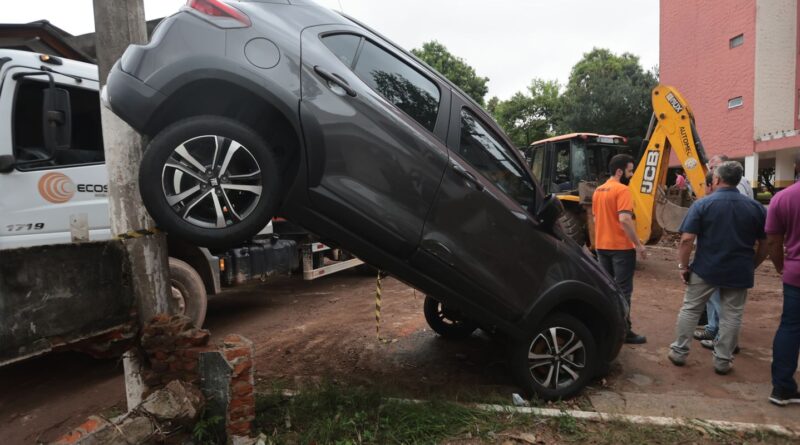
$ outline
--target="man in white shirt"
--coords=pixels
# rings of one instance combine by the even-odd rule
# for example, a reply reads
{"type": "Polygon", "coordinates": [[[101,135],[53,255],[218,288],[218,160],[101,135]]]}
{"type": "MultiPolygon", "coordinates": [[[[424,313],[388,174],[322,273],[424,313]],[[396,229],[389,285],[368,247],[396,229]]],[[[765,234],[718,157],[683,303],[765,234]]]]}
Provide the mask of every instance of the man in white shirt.
{"type": "MultiPolygon", "coordinates": [[[[751,184],[749,180],[744,176],[743,176],[741,180],[737,186],[739,193],[752,199],[754,198],[753,189],[751,184]]],[[[708,167],[709,171],[713,171],[722,163],[730,160],[728,156],[724,154],[719,154],[721,155],[716,155],[711,158],[708,163],[708,167]]]]}

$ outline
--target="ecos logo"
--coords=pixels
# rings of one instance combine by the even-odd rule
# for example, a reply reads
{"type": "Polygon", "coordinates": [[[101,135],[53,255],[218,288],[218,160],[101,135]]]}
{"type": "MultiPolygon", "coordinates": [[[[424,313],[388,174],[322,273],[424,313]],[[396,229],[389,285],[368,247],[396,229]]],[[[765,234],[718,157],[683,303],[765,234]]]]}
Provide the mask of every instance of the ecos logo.
{"type": "Polygon", "coordinates": [[[41,177],[38,184],[39,194],[46,200],[52,203],[58,204],[66,202],[70,200],[75,195],[76,189],[75,185],[70,178],[63,174],[59,173],[48,173],[41,177]]]}

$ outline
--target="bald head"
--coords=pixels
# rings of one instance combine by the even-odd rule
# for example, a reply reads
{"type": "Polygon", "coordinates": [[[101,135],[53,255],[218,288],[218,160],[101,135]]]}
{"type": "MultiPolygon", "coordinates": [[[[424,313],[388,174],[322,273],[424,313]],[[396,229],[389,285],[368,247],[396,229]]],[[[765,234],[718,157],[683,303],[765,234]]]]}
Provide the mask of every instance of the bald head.
{"type": "Polygon", "coordinates": [[[729,161],[729,157],[727,155],[723,154],[713,156],[709,161],[708,164],[709,169],[713,171],[714,170],[721,164],[725,162],[729,161]]]}

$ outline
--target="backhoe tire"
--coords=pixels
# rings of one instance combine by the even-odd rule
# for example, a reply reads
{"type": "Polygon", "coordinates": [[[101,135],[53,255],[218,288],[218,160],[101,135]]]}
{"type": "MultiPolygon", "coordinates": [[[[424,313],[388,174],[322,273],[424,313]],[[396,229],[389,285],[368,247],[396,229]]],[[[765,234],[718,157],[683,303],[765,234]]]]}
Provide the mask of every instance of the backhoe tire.
{"type": "Polygon", "coordinates": [[[190,318],[196,328],[201,328],[205,319],[207,308],[207,295],[205,286],[198,272],[187,263],[181,260],[169,257],[169,266],[172,297],[176,300],[176,305],[179,315],[185,315],[190,318]]]}
{"type": "Polygon", "coordinates": [[[575,241],[578,245],[582,246],[586,245],[588,236],[586,224],[577,213],[568,209],[559,217],[559,222],[565,234],[575,241]]]}

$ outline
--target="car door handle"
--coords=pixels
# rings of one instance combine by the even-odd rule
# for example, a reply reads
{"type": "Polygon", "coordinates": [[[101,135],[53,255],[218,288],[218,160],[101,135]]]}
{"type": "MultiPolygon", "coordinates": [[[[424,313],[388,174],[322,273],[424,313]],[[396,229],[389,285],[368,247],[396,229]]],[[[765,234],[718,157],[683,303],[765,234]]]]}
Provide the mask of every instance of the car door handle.
{"type": "Polygon", "coordinates": [[[357,95],[356,91],[343,79],[339,76],[319,66],[314,67],[315,72],[327,81],[336,85],[343,89],[346,93],[348,95],[352,97],[356,97],[357,95]]]}
{"type": "Polygon", "coordinates": [[[476,176],[456,163],[453,163],[452,166],[453,170],[458,174],[474,185],[479,191],[483,191],[486,189],[480,182],[476,176]]]}

